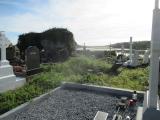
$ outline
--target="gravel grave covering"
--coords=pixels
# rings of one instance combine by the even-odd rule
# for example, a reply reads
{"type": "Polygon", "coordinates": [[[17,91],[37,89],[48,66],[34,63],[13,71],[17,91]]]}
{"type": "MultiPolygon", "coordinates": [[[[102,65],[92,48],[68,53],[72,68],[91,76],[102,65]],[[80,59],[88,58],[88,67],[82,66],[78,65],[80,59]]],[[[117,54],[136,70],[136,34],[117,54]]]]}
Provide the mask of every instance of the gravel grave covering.
{"type": "MultiPolygon", "coordinates": [[[[108,119],[106,120],[112,120],[112,118],[116,111],[116,104],[120,99],[117,97],[112,95],[96,93],[92,91],[76,90],[67,89],[63,89],[61,88],[52,93],[50,96],[37,102],[33,103],[25,108],[25,109],[7,118],[7,120],[93,120],[98,110],[99,111],[108,112],[109,114],[108,119]]],[[[136,114],[136,109],[131,108],[133,109],[128,109],[124,112],[120,111],[120,113],[123,117],[124,119],[124,116],[128,115],[133,119],[131,120],[135,120],[136,114]]]]}

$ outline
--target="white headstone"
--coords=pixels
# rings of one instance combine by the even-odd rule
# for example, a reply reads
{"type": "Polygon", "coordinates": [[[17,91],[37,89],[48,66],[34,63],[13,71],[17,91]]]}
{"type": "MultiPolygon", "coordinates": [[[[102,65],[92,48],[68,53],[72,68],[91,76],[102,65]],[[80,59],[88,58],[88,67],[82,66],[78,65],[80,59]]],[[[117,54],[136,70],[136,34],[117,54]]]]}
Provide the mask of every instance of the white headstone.
{"type": "Polygon", "coordinates": [[[0,92],[2,92],[13,89],[15,88],[16,78],[14,74],[13,73],[13,68],[6,59],[6,49],[10,44],[9,40],[6,38],[3,32],[0,32],[0,42],[1,54],[0,69],[0,92]]]}

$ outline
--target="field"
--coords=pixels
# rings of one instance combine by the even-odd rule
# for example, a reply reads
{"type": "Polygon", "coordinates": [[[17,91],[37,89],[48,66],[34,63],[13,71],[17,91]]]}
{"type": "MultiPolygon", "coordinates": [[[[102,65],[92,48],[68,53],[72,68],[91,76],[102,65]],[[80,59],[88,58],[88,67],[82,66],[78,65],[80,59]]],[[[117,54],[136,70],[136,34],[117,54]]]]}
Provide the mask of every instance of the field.
{"type": "Polygon", "coordinates": [[[125,88],[133,90],[145,90],[148,85],[148,68],[139,68],[133,69],[121,68],[116,72],[110,72],[110,69],[112,65],[107,62],[103,59],[97,59],[90,57],[82,56],[78,56],[76,57],[72,57],[70,58],[66,61],[62,63],[58,63],[42,64],[41,66],[44,70],[44,72],[29,78],[28,79],[29,82],[24,86],[13,91],[9,91],[5,93],[0,94],[0,114],[2,114],[7,111],[21,104],[31,100],[35,97],[40,95],[58,86],[63,82],[73,82],[85,84],[92,84],[96,85],[109,86],[121,88],[125,88]]]}

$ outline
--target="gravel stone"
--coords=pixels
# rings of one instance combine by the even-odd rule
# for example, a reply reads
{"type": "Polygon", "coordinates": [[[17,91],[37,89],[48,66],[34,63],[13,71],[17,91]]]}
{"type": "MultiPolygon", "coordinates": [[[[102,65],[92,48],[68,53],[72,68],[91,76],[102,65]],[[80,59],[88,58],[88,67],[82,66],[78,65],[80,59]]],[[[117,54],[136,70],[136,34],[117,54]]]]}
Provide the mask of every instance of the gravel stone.
{"type": "MultiPolygon", "coordinates": [[[[88,91],[80,90],[81,91],[75,90],[63,89],[59,89],[54,92],[48,97],[28,106],[23,110],[7,118],[7,120],[93,120],[94,116],[96,115],[97,111],[101,111],[109,113],[108,119],[106,120],[112,120],[113,115],[116,113],[116,104],[120,99],[121,98],[112,95],[96,93],[92,91],[88,91]]],[[[131,108],[124,111],[126,112],[120,111],[120,113],[123,117],[123,120],[128,115],[133,119],[131,120],[135,120],[136,114],[136,109],[131,108]]]]}

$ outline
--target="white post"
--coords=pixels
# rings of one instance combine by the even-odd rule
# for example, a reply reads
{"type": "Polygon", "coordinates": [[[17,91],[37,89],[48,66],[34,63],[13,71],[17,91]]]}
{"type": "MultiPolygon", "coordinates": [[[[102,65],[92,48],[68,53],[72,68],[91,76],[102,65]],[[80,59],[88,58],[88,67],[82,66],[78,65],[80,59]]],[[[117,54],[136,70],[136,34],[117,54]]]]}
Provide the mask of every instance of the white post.
{"type": "Polygon", "coordinates": [[[132,37],[130,37],[130,61],[132,61],[132,37]]]}
{"type": "Polygon", "coordinates": [[[84,42],[83,50],[83,54],[86,55],[86,46],[84,42]]]}
{"type": "Polygon", "coordinates": [[[159,0],[156,0],[155,3],[155,8],[153,12],[153,18],[152,29],[151,46],[151,61],[150,72],[149,89],[149,99],[148,97],[149,102],[149,106],[147,107],[152,108],[158,109],[157,108],[157,103],[158,89],[159,73],[159,65],[160,49],[160,9],[158,8],[159,0]]]}
{"type": "Polygon", "coordinates": [[[155,9],[159,9],[159,0],[156,0],[155,3],[155,9]]]}

